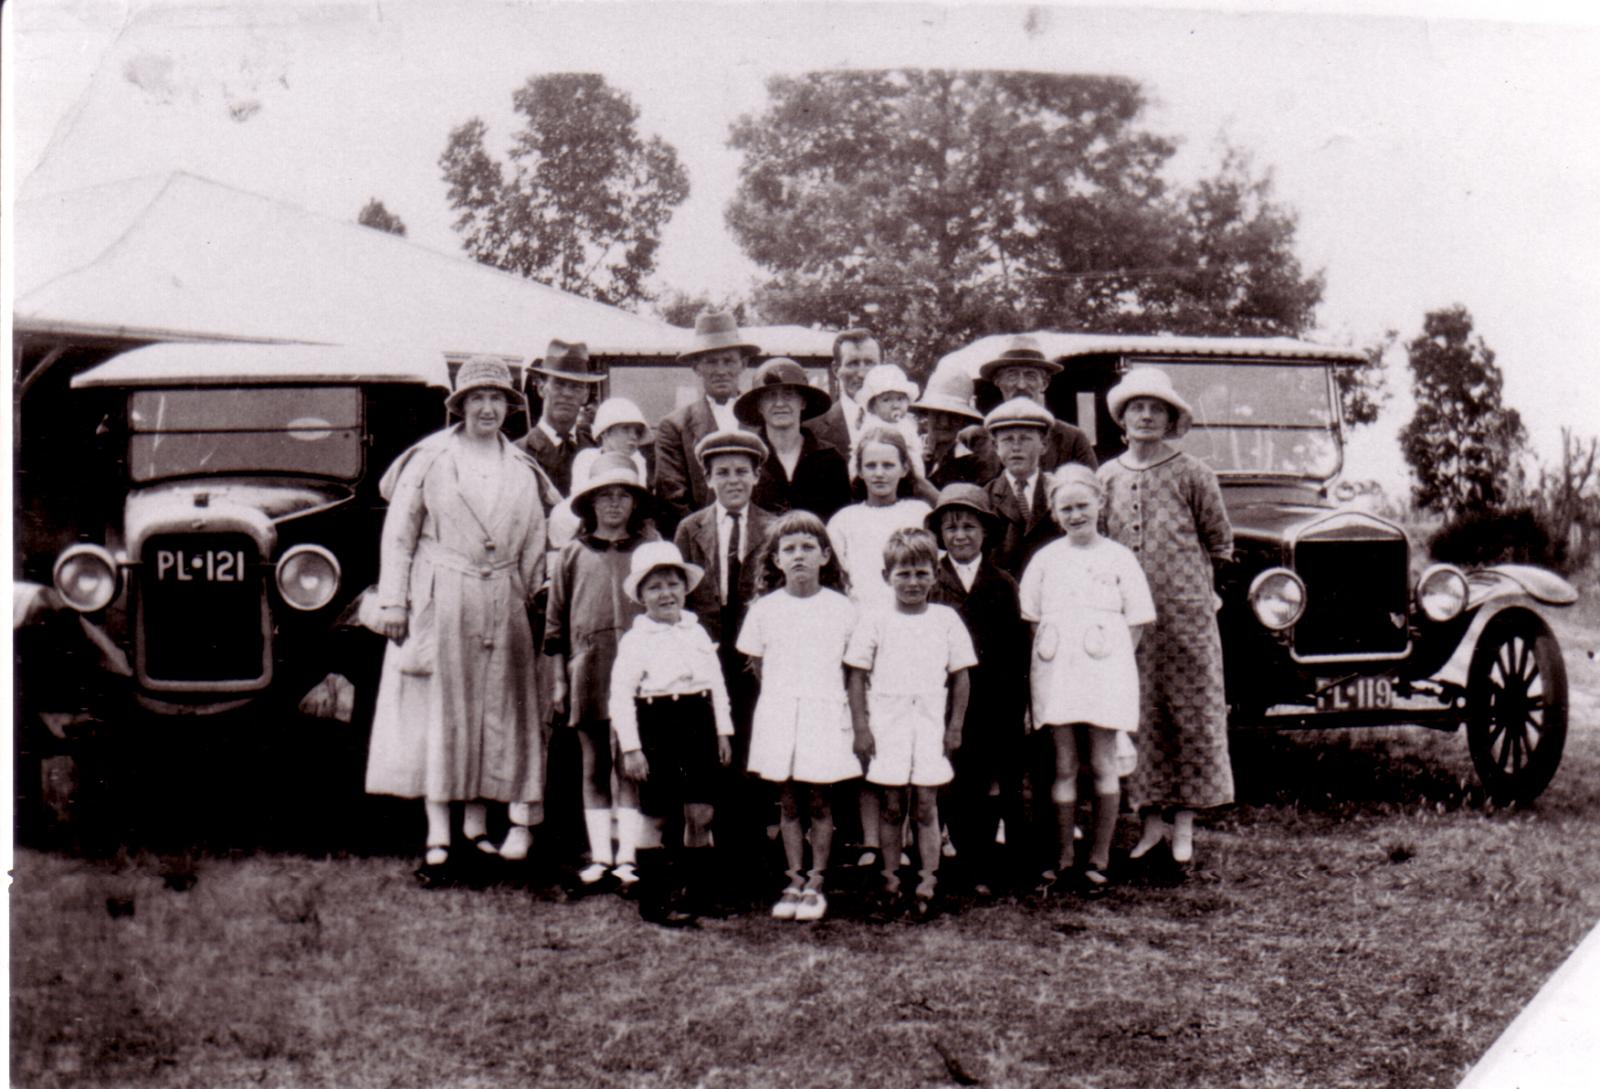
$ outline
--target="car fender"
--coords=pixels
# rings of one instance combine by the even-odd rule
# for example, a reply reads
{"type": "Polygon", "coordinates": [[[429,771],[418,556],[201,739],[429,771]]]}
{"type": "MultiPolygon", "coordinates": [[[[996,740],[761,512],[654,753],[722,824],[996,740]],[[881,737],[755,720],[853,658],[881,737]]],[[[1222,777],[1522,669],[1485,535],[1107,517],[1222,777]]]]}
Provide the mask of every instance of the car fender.
{"type": "Polygon", "coordinates": [[[1541,605],[1568,605],[1577,600],[1577,592],[1566,580],[1543,569],[1519,565],[1503,565],[1472,572],[1468,575],[1469,591],[1468,610],[1475,610],[1470,624],[1458,643],[1455,651],[1433,677],[1442,684],[1465,687],[1471,662],[1483,632],[1491,620],[1503,612],[1515,609],[1537,614],[1541,605]]]}
{"type": "Polygon", "coordinates": [[[42,624],[52,615],[67,607],[52,587],[36,582],[17,580],[13,585],[13,631],[42,624]]]}

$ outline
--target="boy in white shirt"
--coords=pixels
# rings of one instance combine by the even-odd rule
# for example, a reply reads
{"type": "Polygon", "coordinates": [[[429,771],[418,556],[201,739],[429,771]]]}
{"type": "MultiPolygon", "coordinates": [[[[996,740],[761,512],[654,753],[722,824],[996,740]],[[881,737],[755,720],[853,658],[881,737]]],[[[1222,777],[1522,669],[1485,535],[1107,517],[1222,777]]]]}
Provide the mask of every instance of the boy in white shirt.
{"type": "Polygon", "coordinates": [[[711,879],[707,862],[719,770],[731,760],[733,727],[725,681],[714,645],[693,614],[682,609],[687,593],[705,574],[700,567],[685,562],[675,544],[657,541],[641,544],[633,553],[623,592],[647,609],[621,638],[610,678],[610,714],[626,776],[640,784],[640,807],[645,813],[663,819],[662,858],[657,878],[641,882],[641,916],[668,926],[692,925],[694,917],[687,909],[686,888],[702,895],[711,879]]]}
{"type": "Polygon", "coordinates": [[[892,901],[900,891],[898,867],[909,787],[920,863],[915,907],[920,915],[930,911],[941,854],[937,791],[954,777],[949,755],[959,747],[969,694],[968,670],[977,663],[972,641],[959,614],[947,605],[929,604],[938,557],[935,539],[923,528],[897,530],[886,545],[884,575],[895,594],[895,609],[863,612],[844,657],[857,752],[870,758],[865,777],[881,794],[880,840],[884,865],[884,894],[892,901]]]}

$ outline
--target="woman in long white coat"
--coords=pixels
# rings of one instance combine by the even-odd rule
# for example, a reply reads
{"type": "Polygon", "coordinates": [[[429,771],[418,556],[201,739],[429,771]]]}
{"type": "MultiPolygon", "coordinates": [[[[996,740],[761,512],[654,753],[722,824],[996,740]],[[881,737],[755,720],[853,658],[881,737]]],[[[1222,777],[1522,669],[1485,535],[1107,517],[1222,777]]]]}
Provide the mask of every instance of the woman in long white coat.
{"type": "Polygon", "coordinates": [[[379,687],[366,776],[367,792],[423,798],[427,817],[426,854],[419,876],[426,884],[438,880],[449,861],[451,802],[465,802],[461,832],[478,851],[525,859],[530,845],[530,826],[542,820],[544,756],[541,696],[535,681],[535,650],[526,607],[543,582],[546,544],[541,473],[531,459],[501,435],[508,414],[526,405],[500,360],[477,356],[462,364],[447,407],[462,420],[412,447],[390,467],[379,487],[390,503],[382,535],[380,577],[369,626],[389,639],[379,687]],[[510,803],[510,833],[498,849],[487,838],[485,800],[510,803]]]}

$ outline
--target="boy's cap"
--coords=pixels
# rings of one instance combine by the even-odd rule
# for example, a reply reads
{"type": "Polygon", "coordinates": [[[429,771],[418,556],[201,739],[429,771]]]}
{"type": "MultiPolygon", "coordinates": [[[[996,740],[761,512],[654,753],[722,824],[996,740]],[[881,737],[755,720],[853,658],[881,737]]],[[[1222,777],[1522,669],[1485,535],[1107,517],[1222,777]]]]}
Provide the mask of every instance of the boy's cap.
{"type": "Polygon", "coordinates": [[[623,589],[629,599],[640,604],[639,587],[643,580],[654,570],[665,567],[677,569],[683,574],[686,584],[686,591],[692,591],[704,577],[704,569],[698,565],[685,561],[676,545],[671,542],[657,540],[642,543],[631,553],[629,574],[623,579],[623,589]]]}
{"type": "Polygon", "coordinates": [[[738,454],[750,457],[758,469],[768,457],[767,445],[759,435],[745,430],[721,430],[709,433],[696,444],[694,452],[702,471],[706,470],[708,461],[713,456],[727,454],[738,454]]]}
{"type": "Polygon", "coordinates": [[[624,424],[636,425],[648,431],[649,426],[641,411],[633,401],[620,397],[611,397],[602,402],[596,410],[591,427],[592,434],[597,438],[601,436],[612,427],[624,424]]]}
{"type": "Polygon", "coordinates": [[[877,365],[868,371],[856,399],[861,404],[869,406],[875,397],[889,393],[902,393],[910,400],[915,400],[920,392],[916,384],[910,380],[897,365],[886,363],[877,365]]]}
{"type": "Polygon", "coordinates": [[[1045,408],[1028,397],[1016,397],[994,408],[984,419],[984,426],[990,433],[1009,428],[1032,428],[1048,432],[1055,423],[1055,417],[1045,408]]]}

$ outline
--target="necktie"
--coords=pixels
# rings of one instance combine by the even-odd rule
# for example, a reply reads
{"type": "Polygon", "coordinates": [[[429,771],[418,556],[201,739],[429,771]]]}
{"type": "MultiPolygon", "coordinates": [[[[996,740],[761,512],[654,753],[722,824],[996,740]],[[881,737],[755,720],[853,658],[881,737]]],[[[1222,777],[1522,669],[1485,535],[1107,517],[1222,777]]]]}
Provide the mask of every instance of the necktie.
{"type": "Polygon", "coordinates": [[[1022,479],[1014,476],[1011,478],[1014,494],[1019,508],[1025,522],[1031,522],[1032,511],[1029,503],[1026,482],[1022,479]]]}
{"type": "Polygon", "coordinates": [[[728,546],[725,567],[727,577],[724,604],[735,602],[739,599],[739,583],[741,572],[740,543],[740,514],[736,512],[729,512],[730,524],[728,546]]]}

